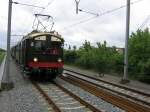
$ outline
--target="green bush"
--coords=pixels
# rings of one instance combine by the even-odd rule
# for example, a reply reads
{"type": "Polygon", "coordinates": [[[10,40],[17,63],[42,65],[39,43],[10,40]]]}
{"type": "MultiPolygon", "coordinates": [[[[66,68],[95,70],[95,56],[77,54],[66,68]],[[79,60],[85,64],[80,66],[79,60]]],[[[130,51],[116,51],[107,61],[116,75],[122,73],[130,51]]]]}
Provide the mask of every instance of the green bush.
{"type": "Polygon", "coordinates": [[[68,50],[70,51],[65,51],[64,54],[64,61],[68,63],[74,63],[76,61],[77,57],[77,53],[74,51],[72,51],[68,50]]]}
{"type": "Polygon", "coordinates": [[[94,69],[98,72],[103,73],[107,73],[111,71],[117,72],[118,69],[119,73],[122,69],[122,66],[118,65],[118,64],[122,62],[122,54],[119,54],[114,48],[110,48],[106,47],[107,42],[106,44],[105,40],[103,44],[99,43],[97,43],[97,47],[91,46],[90,42],[86,41],[85,42],[78,50],[74,50],[68,49],[70,50],[65,50],[64,57],[66,63],[73,64],[83,68],[90,69],[94,69]],[[118,67],[115,67],[116,66],[118,67]]]}
{"type": "MultiPolygon", "coordinates": [[[[116,51],[116,47],[107,47],[107,44],[105,40],[104,43],[97,42],[97,47],[91,45],[89,41],[85,41],[82,46],[78,49],[77,50],[75,46],[73,51],[70,46],[70,49],[65,51],[64,58],[66,63],[70,63],[77,66],[88,69],[93,69],[98,72],[103,73],[117,73],[121,74],[123,73],[124,63],[124,54],[122,54],[116,51]]],[[[131,34],[130,38],[129,39],[129,76],[133,79],[137,79],[141,81],[149,82],[150,72],[150,34],[148,29],[143,30],[145,31],[138,30],[137,32],[131,34]]]]}

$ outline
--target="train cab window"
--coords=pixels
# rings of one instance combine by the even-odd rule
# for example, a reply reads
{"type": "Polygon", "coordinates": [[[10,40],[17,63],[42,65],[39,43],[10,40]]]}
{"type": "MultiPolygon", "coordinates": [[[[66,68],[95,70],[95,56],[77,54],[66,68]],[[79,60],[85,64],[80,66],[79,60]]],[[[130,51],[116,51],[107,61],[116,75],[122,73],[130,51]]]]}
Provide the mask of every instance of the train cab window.
{"type": "Polygon", "coordinates": [[[51,36],[51,41],[54,42],[61,42],[61,39],[58,38],[54,36],[51,36]]]}
{"type": "Polygon", "coordinates": [[[61,47],[62,49],[62,40],[60,38],[53,36],[51,36],[51,43],[53,47],[61,47]]]}
{"type": "Polygon", "coordinates": [[[40,47],[41,49],[42,43],[41,41],[35,41],[35,48],[39,49],[40,47]]]}
{"type": "Polygon", "coordinates": [[[46,36],[39,36],[35,38],[34,39],[34,46],[35,50],[44,50],[46,47],[46,36]]]}
{"type": "Polygon", "coordinates": [[[36,36],[34,40],[37,40],[46,41],[46,36],[38,36],[37,38],[36,36]]]}
{"type": "Polygon", "coordinates": [[[35,42],[34,46],[36,50],[44,50],[46,47],[46,41],[35,41],[35,42]]]}

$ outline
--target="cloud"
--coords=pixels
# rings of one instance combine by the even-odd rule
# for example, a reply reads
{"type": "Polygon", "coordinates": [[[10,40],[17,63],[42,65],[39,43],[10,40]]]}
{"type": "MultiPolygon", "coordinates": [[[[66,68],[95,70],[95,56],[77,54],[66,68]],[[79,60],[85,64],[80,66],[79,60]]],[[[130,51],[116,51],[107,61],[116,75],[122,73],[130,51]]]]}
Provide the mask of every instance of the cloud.
{"type": "MultiPolygon", "coordinates": [[[[46,6],[47,4],[48,3],[53,2],[46,9],[42,11],[41,9],[19,5],[13,4],[12,19],[12,34],[26,34],[31,31],[32,31],[32,25],[34,18],[33,14],[42,12],[44,14],[48,14],[52,16],[53,16],[55,23],[54,29],[60,33],[64,38],[66,42],[67,43],[73,45],[82,45],[85,39],[86,40],[91,41],[91,43],[95,43],[99,41],[100,42],[106,40],[109,46],[115,45],[116,46],[120,47],[124,47],[125,33],[126,12],[126,8],[123,8],[114,12],[91,20],[81,24],[77,24],[73,25],[75,23],[79,23],[77,22],[83,21],[94,16],[87,13],[81,12],[77,15],[75,11],[76,6],[75,5],[75,1],[73,0],[65,0],[61,1],[57,0],[16,0],[17,2],[31,4],[39,6],[46,6]]],[[[81,0],[78,8],[82,8],[83,10],[101,14],[102,13],[109,10],[119,7],[126,4],[126,0],[111,0],[107,1],[103,0],[81,0]]],[[[141,25],[148,15],[150,15],[150,6],[149,8],[150,1],[148,0],[144,0],[142,1],[137,3],[131,6],[130,32],[135,31],[136,31],[139,26],[141,25]]],[[[7,16],[8,0],[3,0],[1,1],[0,2],[0,26],[1,24],[0,31],[0,47],[6,48],[6,42],[7,20],[7,16]]],[[[13,44],[20,40],[23,37],[12,37],[12,44],[13,44]]],[[[148,22],[144,27],[144,28],[150,24],[150,22],[148,22]]],[[[131,2],[132,2],[137,0],[131,0],[131,2]]]]}

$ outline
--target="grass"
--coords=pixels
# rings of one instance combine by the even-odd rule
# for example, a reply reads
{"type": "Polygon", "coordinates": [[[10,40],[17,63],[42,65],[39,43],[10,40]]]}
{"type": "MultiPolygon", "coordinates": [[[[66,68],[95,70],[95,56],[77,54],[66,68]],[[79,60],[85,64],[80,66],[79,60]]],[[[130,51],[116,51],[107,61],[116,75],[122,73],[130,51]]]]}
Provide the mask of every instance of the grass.
{"type": "Polygon", "coordinates": [[[5,52],[0,52],[0,65],[3,60],[5,55],[5,52]]]}
{"type": "MultiPolygon", "coordinates": [[[[4,51],[0,51],[0,66],[4,58],[5,54],[5,52],[4,51]]],[[[1,87],[0,89],[0,93],[2,91],[1,87]]]]}

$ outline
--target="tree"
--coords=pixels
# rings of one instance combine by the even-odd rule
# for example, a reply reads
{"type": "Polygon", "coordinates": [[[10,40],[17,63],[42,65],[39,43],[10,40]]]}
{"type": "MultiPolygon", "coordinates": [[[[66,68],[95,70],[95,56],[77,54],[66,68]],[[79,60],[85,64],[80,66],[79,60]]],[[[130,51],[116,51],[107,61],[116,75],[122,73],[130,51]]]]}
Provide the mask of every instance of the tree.
{"type": "Polygon", "coordinates": [[[150,61],[150,33],[148,28],[143,31],[141,30],[137,30],[137,32],[131,34],[131,37],[129,39],[129,66],[130,64],[129,68],[129,72],[133,73],[131,74],[136,74],[137,76],[135,77],[139,77],[143,76],[148,75],[150,76],[150,69],[149,71],[150,64],[149,59],[150,61]]]}
{"type": "Polygon", "coordinates": [[[69,45],[68,49],[71,50],[71,45],[69,45]]]}
{"type": "Polygon", "coordinates": [[[75,52],[77,48],[74,44],[73,49],[75,52]]]}
{"type": "Polygon", "coordinates": [[[85,51],[90,51],[88,50],[92,48],[90,42],[86,40],[85,39],[85,43],[83,45],[83,49],[84,47],[85,51]]]}

